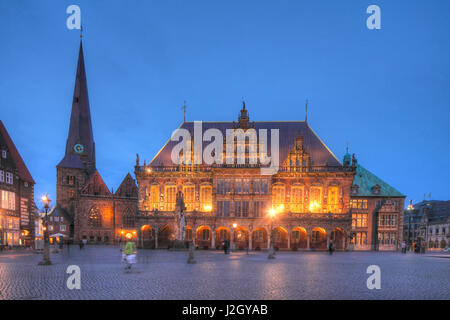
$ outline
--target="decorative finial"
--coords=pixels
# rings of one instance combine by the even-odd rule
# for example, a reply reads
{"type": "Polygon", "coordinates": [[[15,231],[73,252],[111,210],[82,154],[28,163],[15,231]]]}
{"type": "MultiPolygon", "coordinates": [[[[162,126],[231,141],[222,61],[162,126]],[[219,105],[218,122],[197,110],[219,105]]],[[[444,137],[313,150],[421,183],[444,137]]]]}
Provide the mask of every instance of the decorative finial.
{"type": "Polygon", "coordinates": [[[184,105],[180,108],[184,111],[184,122],[186,122],[186,110],[187,106],[186,105],[186,101],[184,101],[184,105]]]}
{"type": "Polygon", "coordinates": [[[349,144],[347,141],[346,148],[346,153],[348,153],[349,148],[349,144]]]}
{"type": "Polygon", "coordinates": [[[306,99],[305,110],[305,121],[307,124],[307,119],[308,105],[308,99],[306,99]]]}
{"type": "Polygon", "coordinates": [[[81,24],[80,29],[80,39],[82,39],[83,35],[83,27],[81,24]]]}
{"type": "Polygon", "coordinates": [[[243,96],[242,99],[243,109],[245,109],[245,101],[243,96]]]}

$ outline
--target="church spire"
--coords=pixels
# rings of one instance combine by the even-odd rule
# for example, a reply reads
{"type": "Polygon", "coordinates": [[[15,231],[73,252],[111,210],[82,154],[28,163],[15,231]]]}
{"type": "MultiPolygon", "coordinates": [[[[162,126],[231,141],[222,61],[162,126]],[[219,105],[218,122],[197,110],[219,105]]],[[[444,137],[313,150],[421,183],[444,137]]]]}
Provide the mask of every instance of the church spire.
{"type": "Polygon", "coordinates": [[[93,136],[89,102],[85,68],[82,42],[80,39],[80,44],[74,91],[69,131],[66,145],[65,158],[61,161],[60,166],[79,168],[81,166],[80,159],[85,169],[92,173],[95,169],[95,146],[93,136]]]}

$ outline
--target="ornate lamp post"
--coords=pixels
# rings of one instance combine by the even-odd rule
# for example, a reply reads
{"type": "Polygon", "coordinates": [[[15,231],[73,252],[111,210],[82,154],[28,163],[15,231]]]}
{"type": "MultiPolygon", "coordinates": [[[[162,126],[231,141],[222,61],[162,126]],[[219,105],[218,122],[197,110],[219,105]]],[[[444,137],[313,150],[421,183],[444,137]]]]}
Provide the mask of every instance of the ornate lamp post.
{"type": "Polygon", "coordinates": [[[50,205],[51,199],[46,195],[41,198],[44,207],[45,213],[43,226],[44,232],[44,243],[43,260],[38,263],[38,265],[51,265],[50,254],[49,240],[48,223],[48,212],[50,205]]]}
{"type": "Polygon", "coordinates": [[[269,216],[271,220],[270,233],[270,245],[269,250],[268,259],[275,259],[275,254],[273,242],[273,221],[276,214],[275,208],[274,210],[273,208],[269,210],[269,216]]]}

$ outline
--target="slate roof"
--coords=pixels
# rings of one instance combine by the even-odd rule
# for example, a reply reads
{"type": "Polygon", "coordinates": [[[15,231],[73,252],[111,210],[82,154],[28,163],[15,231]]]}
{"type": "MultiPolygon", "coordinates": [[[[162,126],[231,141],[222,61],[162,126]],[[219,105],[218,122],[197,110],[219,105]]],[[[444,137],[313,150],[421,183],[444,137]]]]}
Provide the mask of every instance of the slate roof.
{"type": "Polygon", "coordinates": [[[10,154],[15,165],[18,171],[18,173],[21,179],[32,184],[36,184],[18,151],[14,143],[8,133],[2,121],[0,119],[0,133],[5,141],[10,154]]]}
{"type": "MultiPolygon", "coordinates": [[[[271,144],[270,129],[279,129],[279,145],[280,149],[279,160],[279,164],[282,165],[290,150],[295,144],[295,137],[300,133],[304,140],[303,144],[305,149],[311,156],[312,166],[324,166],[327,164],[330,166],[341,166],[340,162],[309,126],[305,121],[274,121],[272,122],[251,122],[258,134],[259,129],[267,129],[268,150],[270,153],[271,144]]],[[[178,142],[169,140],[153,159],[150,163],[150,166],[173,166],[171,155],[172,149],[178,142]]],[[[233,122],[202,122],[202,128],[203,132],[211,128],[219,129],[225,138],[227,129],[233,129],[233,122]]],[[[194,136],[194,122],[183,122],[180,127],[189,131],[193,139],[194,136]]],[[[203,147],[212,143],[208,141],[203,141],[203,147]]]]}
{"type": "Polygon", "coordinates": [[[356,169],[356,173],[354,177],[353,185],[358,185],[358,194],[351,193],[352,196],[377,197],[405,197],[404,195],[388,184],[363,167],[357,163],[356,169]],[[377,185],[380,186],[380,192],[376,194],[372,193],[372,188],[377,185]]]}

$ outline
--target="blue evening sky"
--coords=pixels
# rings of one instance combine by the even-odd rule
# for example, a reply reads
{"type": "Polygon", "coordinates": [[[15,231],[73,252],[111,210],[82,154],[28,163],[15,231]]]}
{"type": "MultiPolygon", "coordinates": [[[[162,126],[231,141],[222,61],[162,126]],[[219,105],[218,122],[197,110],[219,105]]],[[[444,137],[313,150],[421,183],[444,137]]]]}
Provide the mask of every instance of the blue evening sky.
{"type": "Polygon", "coordinates": [[[309,99],[308,123],[340,160],[344,156],[347,141],[361,164],[416,202],[421,201],[425,193],[435,199],[450,199],[450,129],[450,0],[366,1],[354,0],[338,1],[212,0],[122,1],[0,0],[0,116],[36,181],[36,199],[46,192],[55,200],[56,164],[63,158],[68,130],[79,44],[79,31],[66,29],[66,7],[72,4],[80,5],[84,32],[83,40],[98,170],[110,189],[117,188],[127,172],[133,173],[136,153],[143,159],[150,161],[183,120],[182,103],[187,100],[187,120],[235,121],[244,96],[252,120],[303,120],[305,99],[309,99]],[[381,30],[368,30],[366,9],[371,3],[381,7],[381,30]]]}

